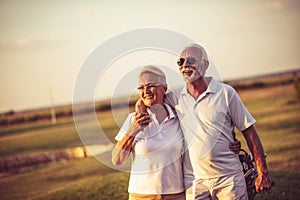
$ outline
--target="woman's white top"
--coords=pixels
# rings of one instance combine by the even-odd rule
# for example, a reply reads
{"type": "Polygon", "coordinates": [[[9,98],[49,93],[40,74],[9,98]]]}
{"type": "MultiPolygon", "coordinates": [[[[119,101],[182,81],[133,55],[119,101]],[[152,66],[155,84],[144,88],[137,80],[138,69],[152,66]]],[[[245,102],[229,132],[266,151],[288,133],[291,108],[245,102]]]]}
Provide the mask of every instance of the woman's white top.
{"type": "MultiPolygon", "coordinates": [[[[184,190],[182,163],[183,141],[183,136],[178,119],[172,110],[168,105],[165,105],[168,111],[169,115],[159,124],[154,114],[148,109],[149,115],[150,113],[151,123],[142,131],[137,134],[133,143],[132,160],[131,172],[129,184],[128,192],[140,194],[169,194],[183,192],[184,190]]],[[[134,113],[130,113],[125,121],[115,139],[118,141],[122,140],[134,118],[134,113]]]]}

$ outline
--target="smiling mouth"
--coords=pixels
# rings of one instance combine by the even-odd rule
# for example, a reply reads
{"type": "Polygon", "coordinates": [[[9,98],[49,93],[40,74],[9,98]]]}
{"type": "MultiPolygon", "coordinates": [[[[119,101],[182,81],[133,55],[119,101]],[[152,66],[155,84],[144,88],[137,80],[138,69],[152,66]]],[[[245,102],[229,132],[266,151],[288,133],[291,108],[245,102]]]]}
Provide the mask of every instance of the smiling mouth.
{"type": "Polygon", "coordinates": [[[153,95],[146,95],[148,96],[144,96],[144,99],[153,99],[153,95]]]}
{"type": "Polygon", "coordinates": [[[191,76],[193,72],[193,70],[183,70],[182,73],[184,76],[191,76]]]}

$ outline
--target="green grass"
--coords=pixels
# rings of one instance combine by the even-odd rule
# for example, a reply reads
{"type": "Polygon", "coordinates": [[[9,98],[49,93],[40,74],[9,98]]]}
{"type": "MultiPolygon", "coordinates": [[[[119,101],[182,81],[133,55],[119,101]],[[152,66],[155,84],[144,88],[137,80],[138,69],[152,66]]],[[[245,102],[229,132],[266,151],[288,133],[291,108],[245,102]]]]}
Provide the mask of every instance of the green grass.
{"type": "Polygon", "coordinates": [[[30,199],[34,197],[43,196],[49,194],[55,193],[57,191],[64,190],[65,187],[69,185],[75,185],[82,182],[87,181],[90,179],[100,179],[100,177],[113,173],[118,172],[104,165],[97,160],[93,158],[85,158],[83,159],[76,159],[65,162],[54,163],[49,165],[46,167],[42,167],[30,172],[24,173],[6,177],[0,179],[0,195],[2,200],[7,199],[30,199]]]}
{"type": "MultiPolygon", "coordinates": [[[[255,199],[258,200],[279,200],[283,199],[290,200],[300,198],[300,191],[298,187],[300,184],[300,136],[299,132],[300,128],[300,104],[295,103],[295,96],[292,86],[287,86],[283,87],[275,87],[275,88],[242,92],[241,96],[250,112],[253,114],[257,121],[255,126],[263,143],[265,151],[267,154],[267,162],[271,177],[275,182],[275,186],[270,192],[258,194],[255,199]],[[265,92],[265,94],[259,94],[256,92],[265,92]],[[254,94],[255,97],[251,97],[251,93],[254,94]]],[[[238,134],[238,138],[242,142],[242,146],[245,147],[246,143],[240,134],[238,134]]]]}
{"type": "Polygon", "coordinates": [[[30,123],[25,124],[9,126],[5,128],[6,127],[1,128],[0,131],[0,136],[2,137],[8,135],[19,134],[19,133],[21,134],[27,131],[40,130],[45,130],[50,128],[54,128],[60,126],[64,126],[68,124],[71,125],[73,124],[73,120],[68,120],[66,121],[61,121],[57,124],[52,124],[50,121],[46,122],[40,122],[34,123],[28,124],[30,123]]]}
{"type": "Polygon", "coordinates": [[[300,195],[300,191],[298,187],[300,181],[300,174],[298,170],[298,172],[286,171],[274,171],[272,172],[271,173],[271,177],[274,182],[275,180],[275,187],[268,192],[264,193],[257,194],[255,199],[258,200],[294,200],[299,199],[300,195]]]}
{"type": "Polygon", "coordinates": [[[92,199],[99,200],[124,199],[128,199],[127,186],[128,179],[130,174],[123,172],[113,173],[99,177],[95,177],[88,179],[75,183],[73,183],[62,189],[55,192],[44,195],[34,199],[37,200],[43,200],[45,199],[54,200],[60,199],[69,200],[92,199]]]}
{"type": "Polygon", "coordinates": [[[62,125],[52,126],[48,128],[43,127],[30,130],[25,129],[25,130],[16,134],[2,136],[0,139],[0,156],[6,156],[15,154],[31,152],[47,150],[52,150],[70,147],[82,146],[81,141],[80,141],[74,126],[74,124],[66,124],[62,125]]]}
{"type": "MultiPolygon", "coordinates": [[[[73,120],[64,121],[65,120],[53,125],[48,123],[42,124],[39,122],[35,124],[29,124],[28,127],[23,125],[17,126],[13,126],[10,128],[5,127],[0,129],[1,134],[0,135],[0,157],[18,154],[22,153],[22,154],[30,152],[46,151],[74,147],[82,146],[82,143],[80,139],[73,120]]],[[[89,120],[84,120],[77,123],[81,131],[80,134],[85,137],[90,137],[90,135],[97,135],[99,132],[99,125],[102,129],[104,134],[114,143],[114,138],[119,129],[119,127],[115,124],[110,112],[104,112],[99,114],[98,113],[98,118],[99,124],[89,120]]],[[[90,140],[97,140],[94,138],[90,138],[90,140]]]]}
{"type": "MultiPolygon", "coordinates": [[[[275,181],[276,185],[271,191],[257,195],[255,200],[300,199],[300,193],[298,187],[300,183],[300,105],[295,102],[295,92],[292,85],[287,85],[268,88],[240,91],[240,95],[246,106],[258,121],[255,126],[263,143],[267,155],[267,161],[271,177],[275,181]]],[[[59,162],[38,168],[30,172],[0,178],[0,195],[2,200],[11,199],[35,199],[39,200],[82,199],[113,199],[124,200],[128,198],[127,190],[129,174],[124,172],[119,172],[106,166],[93,158],[85,158],[71,160],[67,162],[59,162]]],[[[4,156],[29,152],[39,152],[45,150],[53,150],[82,145],[75,128],[75,125],[69,121],[60,122],[56,125],[30,124],[28,127],[23,125],[3,128],[1,128],[2,134],[0,134],[0,157],[4,156]]],[[[98,122],[109,139],[112,141],[119,128],[112,117],[110,112],[98,113],[98,122]]],[[[92,126],[92,122],[86,120],[81,124],[86,132],[82,133],[88,135],[99,130],[92,126]]],[[[122,110],[118,118],[121,122],[126,115],[126,111],[122,110]]],[[[241,140],[243,148],[245,147],[245,142],[240,133],[236,136],[241,140]]]]}

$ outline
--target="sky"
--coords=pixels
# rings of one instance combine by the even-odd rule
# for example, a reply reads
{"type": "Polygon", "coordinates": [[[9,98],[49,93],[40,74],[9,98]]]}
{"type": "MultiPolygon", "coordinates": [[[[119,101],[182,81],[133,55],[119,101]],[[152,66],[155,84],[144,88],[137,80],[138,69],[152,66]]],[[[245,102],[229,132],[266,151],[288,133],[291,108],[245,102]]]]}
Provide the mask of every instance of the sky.
{"type": "MultiPolygon", "coordinates": [[[[109,0],[105,1],[79,0],[66,1],[46,0],[41,1],[35,0],[0,0],[0,89],[1,93],[0,104],[0,113],[12,110],[18,111],[35,108],[46,107],[52,105],[71,104],[73,100],[74,88],[79,74],[85,61],[97,47],[117,35],[141,28],[149,28],[170,30],[186,36],[205,47],[216,67],[221,80],[227,80],[278,72],[300,68],[300,47],[299,43],[300,27],[300,0],[213,0],[209,1],[203,0],[170,1],[146,0],[142,1],[134,0],[123,1],[109,0]]],[[[166,52],[142,49],[122,56],[116,60],[112,61],[111,65],[99,79],[95,91],[95,99],[100,99],[116,95],[128,95],[134,93],[135,88],[117,89],[121,84],[126,86],[126,80],[131,78],[137,66],[152,63],[167,66],[166,70],[171,69],[169,81],[173,83],[169,86],[174,87],[183,83],[177,72],[176,64],[177,56],[166,52]]]]}

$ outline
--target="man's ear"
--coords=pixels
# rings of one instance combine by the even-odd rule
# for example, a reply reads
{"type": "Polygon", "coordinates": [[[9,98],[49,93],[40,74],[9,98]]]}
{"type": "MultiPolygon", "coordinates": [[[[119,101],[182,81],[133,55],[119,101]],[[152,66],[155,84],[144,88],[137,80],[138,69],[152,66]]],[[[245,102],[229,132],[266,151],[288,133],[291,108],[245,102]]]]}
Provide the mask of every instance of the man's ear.
{"type": "Polygon", "coordinates": [[[204,70],[207,71],[209,65],[209,61],[207,60],[205,60],[204,63],[204,70]]]}
{"type": "Polygon", "coordinates": [[[164,86],[164,89],[165,93],[166,93],[168,89],[167,86],[164,86]]]}

